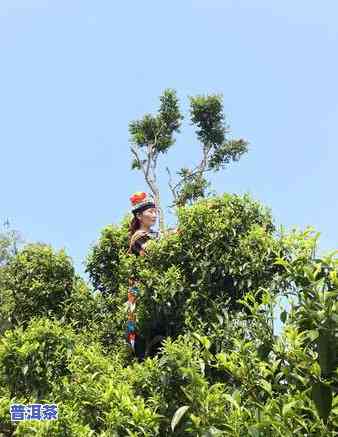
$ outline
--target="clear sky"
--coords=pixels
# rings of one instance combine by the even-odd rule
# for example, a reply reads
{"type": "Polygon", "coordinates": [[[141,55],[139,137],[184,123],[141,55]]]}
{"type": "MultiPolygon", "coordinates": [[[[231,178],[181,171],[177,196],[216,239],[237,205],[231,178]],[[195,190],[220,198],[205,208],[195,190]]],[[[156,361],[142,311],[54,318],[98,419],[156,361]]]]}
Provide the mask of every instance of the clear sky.
{"type": "MultiPolygon", "coordinates": [[[[169,165],[173,172],[183,166],[194,166],[201,158],[200,148],[188,120],[188,95],[223,93],[225,113],[234,137],[243,137],[249,141],[249,152],[238,162],[210,178],[216,192],[249,193],[271,209],[277,226],[314,226],[321,234],[319,241],[320,253],[338,248],[337,153],[338,127],[338,5],[337,1],[205,0],[138,1],[87,0],[1,0],[0,5],[0,111],[1,187],[0,220],[9,219],[13,228],[19,230],[27,241],[49,242],[56,250],[64,247],[73,260],[77,272],[83,275],[83,260],[105,225],[119,222],[130,207],[129,197],[134,191],[148,190],[141,173],[130,169],[132,157],[129,147],[128,123],[148,112],[156,112],[159,103],[158,98],[165,88],[176,88],[186,118],[176,145],[159,162],[159,177],[164,207],[171,202],[164,165],[169,165]]],[[[167,214],[167,224],[175,224],[175,218],[167,214]]]]}

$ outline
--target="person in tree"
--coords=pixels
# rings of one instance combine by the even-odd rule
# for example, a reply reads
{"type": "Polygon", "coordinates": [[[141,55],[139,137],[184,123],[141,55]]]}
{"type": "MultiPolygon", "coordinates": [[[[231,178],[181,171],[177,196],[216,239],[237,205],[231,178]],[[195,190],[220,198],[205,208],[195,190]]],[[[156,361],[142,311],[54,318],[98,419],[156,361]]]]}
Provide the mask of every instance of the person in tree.
{"type": "Polygon", "coordinates": [[[143,192],[138,192],[133,194],[130,198],[132,205],[133,218],[129,227],[129,245],[128,254],[134,253],[132,254],[144,256],[146,249],[146,243],[151,239],[155,239],[159,238],[159,233],[150,228],[156,223],[157,215],[157,208],[154,202],[149,197],[147,193],[143,192]]]}
{"type": "MultiPolygon", "coordinates": [[[[156,223],[157,215],[157,208],[155,204],[145,192],[135,192],[130,198],[132,206],[131,210],[133,217],[129,227],[129,245],[128,254],[133,254],[137,256],[145,256],[147,242],[152,239],[159,239],[159,233],[150,228],[156,223]]],[[[133,277],[129,279],[128,298],[128,311],[127,334],[127,341],[134,353],[142,360],[146,351],[141,337],[136,327],[136,305],[139,293],[138,280],[133,277]]]]}

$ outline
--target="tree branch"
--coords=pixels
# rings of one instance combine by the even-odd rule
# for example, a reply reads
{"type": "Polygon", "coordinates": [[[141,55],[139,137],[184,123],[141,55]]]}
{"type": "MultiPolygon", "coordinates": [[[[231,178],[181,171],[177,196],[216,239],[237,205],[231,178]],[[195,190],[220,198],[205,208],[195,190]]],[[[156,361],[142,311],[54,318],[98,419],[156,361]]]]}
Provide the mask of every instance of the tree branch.
{"type": "Polygon", "coordinates": [[[150,164],[152,157],[152,147],[153,147],[151,143],[146,143],[148,144],[148,148],[147,163],[146,176],[148,177],[149,172],[150,164]]]}
{"type": "Polygon", "coordinates": [[[211,146],[205,147],[204,145],[203,150],[203,157],[202,161],[198,164],[192,172],[192,173],[187,176],[184,176],[183,179],[174,186],[173,189],[174,190],[181,185],[182,185],[182,183],[188,179],[190,179],[199,173],[205,173],[212,170],[213,169],[205,169],[207,162],[208,154],[211,148],[211,146]]]}
{"type": "Polygon", "coordinates": [[[131,150],[132,152],[135,156],[142,170],[147,183],[154,194],[155,194],[156,190],[155,192],[152,181],[150,180],[148,175],[149,171],[149,159],[148,157],[147,170],[145,169],[143,164],[140,159],[136,150],[131,146],[131,150]]]}
{"type": "Polygon", "coordinates": [[[171,191],[173,195],[175,201],[175,203],[177,199],[177,195],[173,187],[172,186],[172,177],[170,171],[168,167],[166,167],[166,169],[168,173],[169,177],[169,181],[168,184],[171,191]]]}
{"type": "Polygon", "coordinates": [[[173,188],[176,190],[176,188],[180,186],[184,182],[188,179],[189,179],[193,177],[199,173],[207,173],[208,171],[212,171],[212,168],[208,168],[201,171],[200,166],[202,164],[199,164],[190,175],[186,176],[183,177],[181,181],[176,184],[173,188]]]}
{"type": "Polygon", "coordinates": [[[154,196],[158,206],[160,214],[160,228],[161,232],[164,232],[164,225],[165,227],[164,220],[163,211],[160,205],[160,199],[159,190],[156,184],[156,174],[155,172],[156,162],[158,154],[153,154],[152,151],[154,146],[149,143],[148,146],[148,154],[147,165],[146,170],[143,164],[139,157],[136,149],[131,146],[131,150],[137,159],[138,163],[142,170],[146,181],[151,191],[154,196]],[[149,175],[150,164],[153,159],[153,164],[151,168],[152,172],[152,180],[149,175]]]}

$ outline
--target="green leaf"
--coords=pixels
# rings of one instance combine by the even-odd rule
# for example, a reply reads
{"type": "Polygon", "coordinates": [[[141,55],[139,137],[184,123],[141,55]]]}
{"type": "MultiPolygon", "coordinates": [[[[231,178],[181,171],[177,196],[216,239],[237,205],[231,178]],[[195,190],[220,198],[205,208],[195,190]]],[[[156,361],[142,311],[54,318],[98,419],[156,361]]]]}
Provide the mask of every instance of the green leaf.
{"type": "Polygon", "coordinates": [[[273,264],[280,265],[281,265],[289,272],[290,272],[289,265],[290,267],[290,263],[286,260],[278,257],[273,264]]]}
{"type": "Polygon", "coordinates": [[[284,323],[286,322],[287,316],[287,312],[284,310],[280,315],[280,320],[284,323]]]}
{"type": "Polygon", "coordinates": [[[282,411],[282,415],[285,416],[293,409],[293,407],[297,405],[298,401],[299,400],[294,400],[296,401],[292,401],[284,405],[282,411]]]}
{"type": "Polygon", "coordinates": [[[171,428],[173,432],[175,428],[181,419],[182,417],[190,407],[188,406],[182,406],[176,411],[172,419],[171,424],[171,428]]]}
{"type": "Polygon", "coordinates": [[[230,395],[229,394],[225,394],[224,396],[236,409],[240,408],[240,406],[236,400],[230,395]]]}
{"type": "Polygon", "coordinates": [[[200,366],[201,372],[204,377],[205,374],[205,362],[201,359],[199,359],[200,366]]]}
{"type": "Polygon", "coordinates": [[[224,434],[224,432],[223,431],[218,429],[213,426],[211,427],[200,436],[202,437],[206,437],[223,436],[224,434]]]}
{"type": "Polygon", "coordinates": [[[241,402],[241,394],[239,390],[235,390],[232,395],[233,399],[238,403],[239,406],[241,402]]]}
{"type": "Polygon", "coordinates": [[[312,386],[311,395],[316,407],[317,411],[319,415],[323,420],[326,425],[327,420],[331,410],[332,404],[332,392],[330,387],[324,383],[318,382],[312,386]]]}
{"type": "Polygon", "coordinates": [[[193,333],[194,337],[198,339],[203,346],[208,350],[209,349],[211,344],[207,337],[205,336],[200,336],[199,334],[195,333],[193,333]]]}
{"type": "Polygon", "coordinates": [[[24,367],[23,365],[22,371],[23,375],[27,375],[26,374],[28,370],[29,365],[28,367],[27,363],[24,367]]]}
{"type": "Polygon", "coordinates": [[[319,331],[316,329],[312,330],[309,330],[307,333],[308,338],[312,341],[316,340],[317,339],[319,335],[319,331]]]}
{"type": "Polygon", "coordinates": [[[98,372],[98,371],[94,373],[91,377],[92,380],[94,380],[96,376],[100,374],[102,372],[98,372]]]}
{"type": "Polygon", "coordinates": [[[221,352],[216,355],[216,358],[217,360],[220,364],[225,366],[227,362],[227,357],[225,353],[221,352]]]}
{"type": "Polygon", "coordinates": [[[271,383],[268,382],[264,380],[261,380],[260,383],[261,387],[267,392],[271,395],[272,394],[272,390],[271,383]]]}
{"type": "Polygon", "coordinates": [[[326,376],[330,374],[334,367],[336,359],[333,341],[331,341],[331,336],[329,330],[321,330],[319,334],[318,343],[318,348],[319,362],[321,369],[323,375],[326,376]]]}
{"type": "Polygon", "coordinates": [[[328,299],[332,298],[334,298],[338,297],[338,290],[332,290],[330,291],[324,291],[324,299],[325,303],[328,299]]]}
{"type": "Polygon", "coordinates": [[[248,430],[249,434],[250,437],[260,437],[260,432],[255,425],[251,426],[250,426],[248,430]]]}

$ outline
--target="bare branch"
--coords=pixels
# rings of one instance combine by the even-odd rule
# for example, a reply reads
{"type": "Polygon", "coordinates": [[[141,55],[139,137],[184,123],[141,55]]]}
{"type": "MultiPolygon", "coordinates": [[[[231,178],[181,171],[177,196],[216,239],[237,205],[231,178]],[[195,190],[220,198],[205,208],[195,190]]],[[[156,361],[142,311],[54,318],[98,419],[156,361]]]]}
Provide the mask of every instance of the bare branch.
{"type": "Polygon", "coordinates": [[[148,160],[147,165],[147,169],[145,169],[143,164],[140,159],[136,150],[131,146],[131,150],[132,152],[135,156],[142,170],[146,181],[153,193],[157,192],[156,191],[154,188],[152,181],[150,180],[148,175],[149,171],[149,157],[148,160]]]}
{"type": "Polygon", "coordinates": [[[192,172],[192,173],[187,176],[184,176],[182,180],[175,185],[172,189],[174,190],[187,180],[193,178],[195,175],[205,173],[212,170],[213,169],[205,169],[208,159],[208,155],[211,149],[211,146],[204,146],[203,149],[203,157],[202,161],[198,164],[192,172]]]}
{"type": "Polygon", "coordinates": [[[177,196],[175,191],[173,187],[172,186],[172,176],[168,167],[166,167],[166,169],[168,173],[169,177],[169,181],[168,184],[173,195],[175,201],[177,200],[177,196]]]}
{"type": "Polygon", "coordinates": [[[148,143],[148,147],[147,162],[147,166],[146,173],[147,177],[148,177],[150,165],[151,160],[152,156],[152,144],[150,143],[148,143]]]}
{"type": "MultiPolygon", "coordinates": [[[[154,152],[156,153],[152,154],[152,164],[151,168],[152,170],[152,174],[154,182],[156,182],[156,172],[155,172],[157,161],[158,153],[154,152]]],[[[153,145],[152,147],[154,147],[153,145]]]]}
{"type": "Polygon", "coordinates": [[[203,145],[203,158],[200,165],[200,170],[203,172],[207,164],[208,158],[208,154],[211,149],[211,146],[209,145],[203,145]]]}
{"type": "Polygon", "coordinates": [[[141,168],[144,174],[145,177],[146,175],[146,173],[142,162],[138,155],[137,151],[131,146],[130,148],[132,152],[135,156],[139,165],[141,168]]]}
{"type": "Polygon", "coordinates": [[[132,153],[134,154],[143,172],[146,181],[151,191],[155,198],[159,208],[160,212],[160,228],[163,233],[164,229],[164,220],[163,211],[160,205],[160,199],[159,190],[156,184],[156,174],[155,172],[156,162],[158,154],[152,152],[153,150],[153,145],[148,143],[147,165],[146,169],[145,167],[140,159],[136,149],[132,147],[131,148],[132,153]],[[150,168],[152,170],[152,174],[150,176],[149,172],[150,168]],[[153,163],[152,167],[149,167],[152,161],[153,163]]]}

